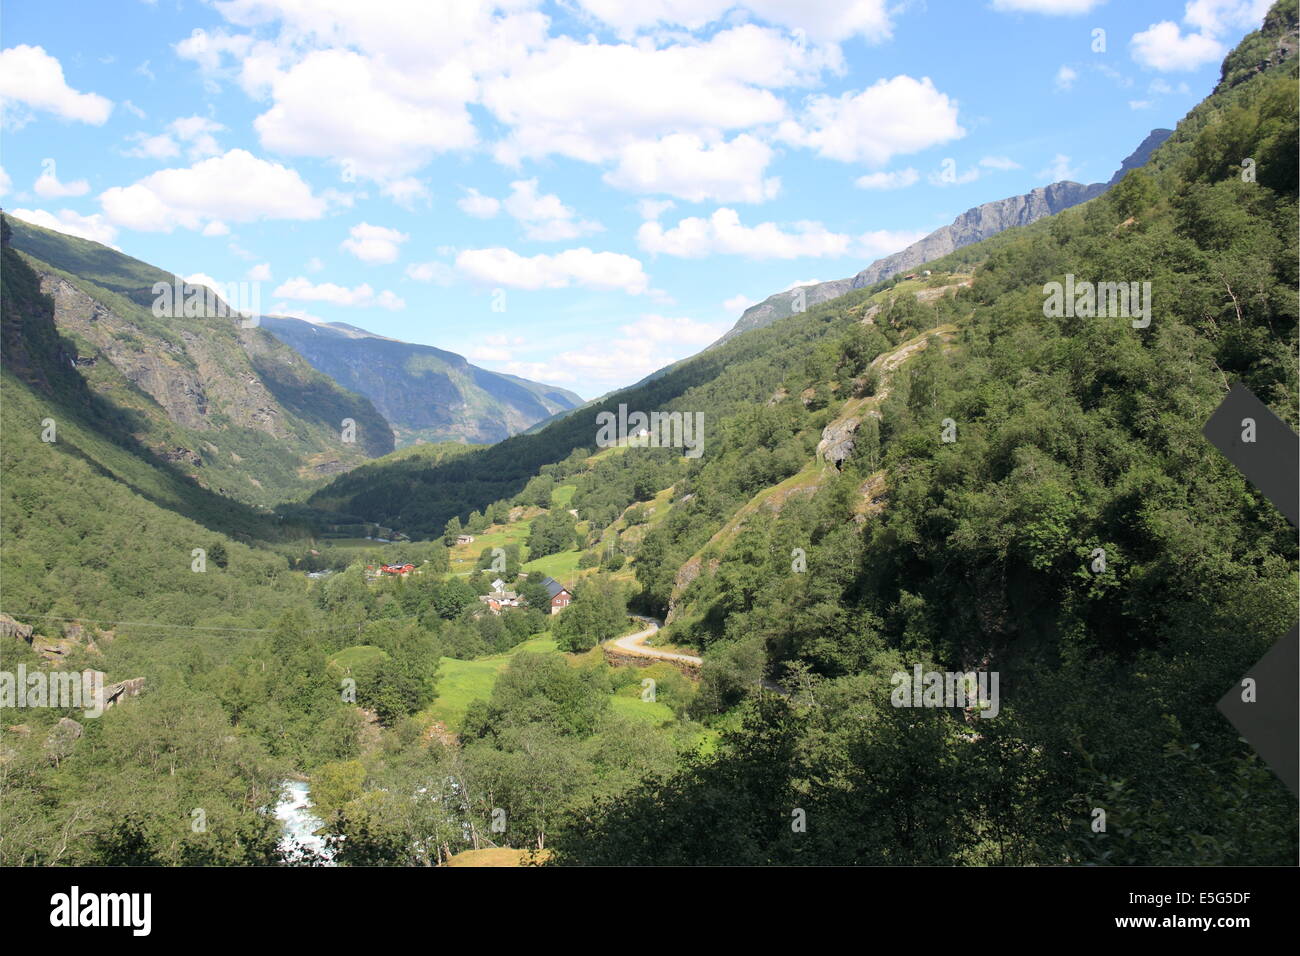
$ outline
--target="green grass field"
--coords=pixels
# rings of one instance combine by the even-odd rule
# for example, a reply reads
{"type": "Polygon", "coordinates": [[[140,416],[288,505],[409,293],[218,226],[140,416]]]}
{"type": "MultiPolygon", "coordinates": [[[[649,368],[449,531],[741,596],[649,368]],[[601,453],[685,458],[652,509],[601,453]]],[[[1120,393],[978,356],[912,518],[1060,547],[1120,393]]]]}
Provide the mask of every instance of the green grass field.
{"type": "Polygon", "coordinates": [[[531,574],[538,573],[551,576],[564,583],[572,583],[578,572],[578,562],[582,552],[575,550],[545,556],[525,563],[521,569],[531,574]]]}
{"type": "Polygon", "coordinates": [[[673,711],[665,704],[657,702],[647,702],[640,699],[640,686],[632,686],[624,693],[615,694],[611,698],[611,707],[614,712],[631,720],[642,722],[657,727],[673,721],[674,717],[673,711]]]}
{"type": "Polygon", "coordinates": [[[475,535],[472,543],[454,546],[449,550],[450,570],[456,573],[467,573],[472,571],[479,556],[485,548],[502,547],[512,544],[524,545],[527,539],[532,521],[531,517],[507,525],[496,525],[481,534],[475,535]]]}
{"type": "Polygon", "coordinates": [[[422,720],[437,720],[454,732],[458,731],[470,702],[489,698],[497,677],[508,665],[512,657],[521,652],[543,653],[559,651],[555,641],[546,635],[531,638],[506,652],[468,661],[442,657],[440,666],[437,698],[420,716],[422,720]]]}

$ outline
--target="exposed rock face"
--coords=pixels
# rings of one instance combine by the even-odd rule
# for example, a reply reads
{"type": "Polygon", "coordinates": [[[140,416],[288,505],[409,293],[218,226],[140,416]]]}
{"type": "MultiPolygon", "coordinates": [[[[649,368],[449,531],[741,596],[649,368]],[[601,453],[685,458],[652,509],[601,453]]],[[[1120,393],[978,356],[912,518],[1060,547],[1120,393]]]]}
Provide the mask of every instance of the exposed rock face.
{"type": "Polygon", "coordinates": [[[23,624],[6,614],[0,614],[0,636],[17,638],[31,642],[34,629],[32,626],[23,624]]]}
{"type": "Polygon", "coordinates": [[[983,204],[967,211],[955,220],[902,250],[872,263],[852,278],[835,280],[777,293],[745,311],[732,329],[710,348],[746,331],[763,327],[792,314],[797,294],[802,290],[806,309],[839,296],[853,289],[864,288],[1013,227],[1026,225],[1098,196],[1117,183],[1132,169],[1145,165],[1153,152],[1173,131],[1156,128],[1124,161],[1108,182],[1085,185],[1070,181],[1063,181],[1037,188],[1025,194],[983,204]]]}
{"type": "Polygon", "coordinates": [[[861,422],[856,416],[830,423],[823,429],[822,438],[816,449],[817,455],[838,468],[851,456],[855,446],[854,435],[861,422]]]}
{"type": "Polygon", "coordinates": [[[125,699],[138,696],[143,690],[145,682],[144,676],[104,686],[104,709],[106,710],[125,699]]]}
{"type": "Polygon", "coordinates": [[[953,223],[939,229],[897,253],[874,262],[851,279],[853,288],[864,288],[884,279],[942,257],[961,247],[990,237],[1010,228],[1027,225],[1099,195],[1109,188],[1107,184],[1082,185],[1074,182],[1065,181],[1034,189],[1029,193],[980,205],[959,216],[953,223]]]}

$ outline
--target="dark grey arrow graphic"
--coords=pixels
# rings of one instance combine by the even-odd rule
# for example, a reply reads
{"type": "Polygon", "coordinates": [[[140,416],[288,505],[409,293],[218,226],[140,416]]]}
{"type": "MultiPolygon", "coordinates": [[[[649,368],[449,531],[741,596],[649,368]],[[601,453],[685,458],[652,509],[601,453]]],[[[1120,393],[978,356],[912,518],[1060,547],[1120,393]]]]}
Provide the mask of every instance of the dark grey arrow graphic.
{"type": "MultiPolygon", "coordinates": [[[[1300,624],[1276,643],[1216,705],[1220,711],[1294,794],[1300,795],[1300,624]]],[[[1235,385],[1204,427],[1202,434],[1241,471],[1243,475],[1293,523],[1300,526],[1300,437],[1244,386],[1235,385]]]]}
{"type": "Polygon", "coordinates": [[[1242,472],[1244,476],[1294,524],[1300,525],[1300,437],[1244,386],[1236,385],[1203,427],[1202,434],[1242,472]],[[1253,442],[1245,439],[1253,431],[1253,442]]]}
{"type": "Polygon", "coordinates": [[[1300,682],[1297,677],[1300,666],[1300,625],[1296,625],[1247,672],[1240,683],[1220,699],[1217,706],[1242,737],[1246,739],[1273,772],[1278,775],[1294,794],[1300,794],[1300,734],[1297,729],[1300,724],[1300,682]],[[1253,681],[1253,702],[1245,701],[1247,680],[1253,681]]]}

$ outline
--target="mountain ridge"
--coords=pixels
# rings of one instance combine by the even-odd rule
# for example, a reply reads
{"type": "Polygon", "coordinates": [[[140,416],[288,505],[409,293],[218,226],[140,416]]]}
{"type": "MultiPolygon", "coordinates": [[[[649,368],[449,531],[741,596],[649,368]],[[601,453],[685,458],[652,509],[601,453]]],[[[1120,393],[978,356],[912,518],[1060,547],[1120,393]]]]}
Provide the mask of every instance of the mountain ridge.
{"type": "Polygon", "coordinates": [[[1132,169],[1144,165],[1154,150],[1172,134],[1173,130],[1158,128],[1151,131],[1105,183],[1082,184],[1066,180],[1035,188],[1027,193],[981,204],[968,210],[954,220],[896,253],[878,259],[851,277],[783,290],[746,309],[733,327],[709,349],[739,334],[771,323],[792,314],[796,298],[802,291],[804,308],[838,297],[851,289],[864,288],[1013,227],[1026,225],[1091,199],[1115,185],[1132,169]]]}

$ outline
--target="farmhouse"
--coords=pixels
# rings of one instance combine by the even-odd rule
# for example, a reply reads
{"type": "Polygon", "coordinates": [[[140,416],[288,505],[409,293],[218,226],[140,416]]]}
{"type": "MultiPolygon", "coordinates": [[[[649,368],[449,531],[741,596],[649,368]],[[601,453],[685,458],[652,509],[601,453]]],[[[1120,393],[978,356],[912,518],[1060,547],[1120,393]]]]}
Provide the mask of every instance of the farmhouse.
{"type": "Polygon", "coordinates": [[[521,600],[516,592],[497,589],[490,593],[479,596],[479,600],[487,605],[494,614],[500,614],[502,607],[520,607],[521,600]]]}
{"type": "Polygon", "coordinates": [[[549,613],[554,614],[568,606],[572,599],[572,593],[552,577],[547,576],[542,579],[541,584],[546,588],[550,601],[550,608],[549,613]]]}
{"type": "Polygon", "coordinates": [[[407,576],[415,570],[415,565],[410,563],[401,565],[389,565],[385,564],[380,566],[380,573],[404,577],[407,576]]]}

